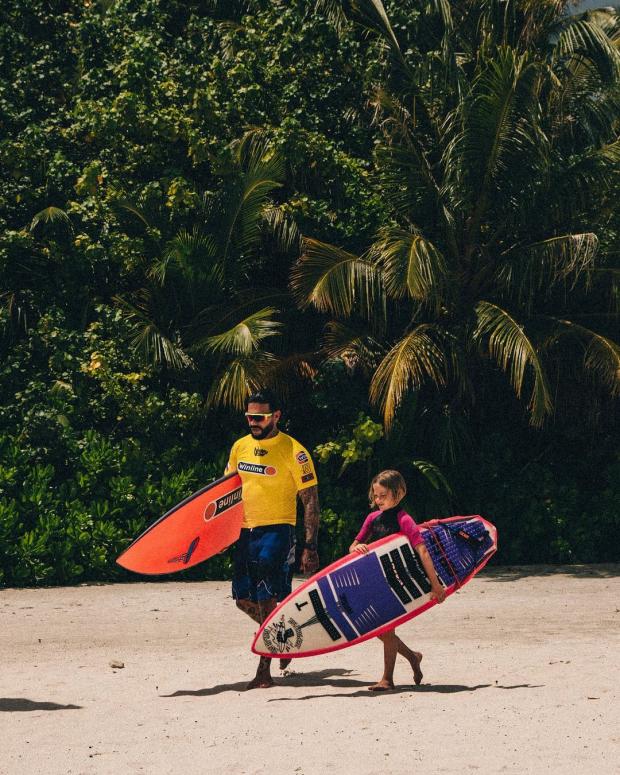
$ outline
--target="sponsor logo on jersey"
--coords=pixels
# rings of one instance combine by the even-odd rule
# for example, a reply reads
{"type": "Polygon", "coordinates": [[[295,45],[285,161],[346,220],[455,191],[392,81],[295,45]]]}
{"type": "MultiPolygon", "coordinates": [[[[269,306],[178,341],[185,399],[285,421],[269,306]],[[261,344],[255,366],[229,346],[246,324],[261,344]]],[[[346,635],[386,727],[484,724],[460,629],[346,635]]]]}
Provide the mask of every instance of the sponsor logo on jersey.
{"type": "Polygon", "coordinates": [[[205,508],[203,516],[205,523],[219,516],[240,502],[242,498],[242,488],[240,487],[233,491],[209,503],[205,508]]]}
{"type": "Polygon", "coordinates": [[[305,474],[312,473],[312,467],[310,463],[309,462],[302,465],[302,474],[305,474]]]}
{"type": "Polygon", "coordinates": [[[239,462],[237,466],[238,471],[243,472],[261,475],[273,476],[277,473],[277,469],[273,466],[269,466],[246,462],[239,462]]]}
{"type": "Polygon", "coordinates": [[[306,474],[301,477],[301,481],[304,483],[312,480],[315,478],[313,474],[311,473],[307,474],[306,474]]]}
{"type": "Polygon", "coordinates": [[[308,462],[308,458],[307,454],[303,451],[302,451],[298,453],[297,452],[296,459],[299,464],[304,464],[308,462]]]}
{"type": "Polygon", "coordinates": [[[254,449],[254,455],[258,457],[260,457],[264,456],[268,454],[268,450],[260,448],[259,449],[258,447],[254,449]]]}

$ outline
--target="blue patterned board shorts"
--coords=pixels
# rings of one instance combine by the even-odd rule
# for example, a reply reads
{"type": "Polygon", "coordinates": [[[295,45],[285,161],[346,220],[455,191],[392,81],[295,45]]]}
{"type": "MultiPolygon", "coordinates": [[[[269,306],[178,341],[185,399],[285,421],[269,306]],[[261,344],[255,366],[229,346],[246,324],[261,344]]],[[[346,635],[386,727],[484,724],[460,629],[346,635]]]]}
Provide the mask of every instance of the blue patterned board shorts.
{"type": "Polygon", "coordinates": [[[258,602],[274,598],[281,602],[291,591],[292,571],[295,555],[295,527],[288,524],[274,524],[242,530],[233,552],[233,569],[232,592],[234,599],[244,599],[258,602]]]}

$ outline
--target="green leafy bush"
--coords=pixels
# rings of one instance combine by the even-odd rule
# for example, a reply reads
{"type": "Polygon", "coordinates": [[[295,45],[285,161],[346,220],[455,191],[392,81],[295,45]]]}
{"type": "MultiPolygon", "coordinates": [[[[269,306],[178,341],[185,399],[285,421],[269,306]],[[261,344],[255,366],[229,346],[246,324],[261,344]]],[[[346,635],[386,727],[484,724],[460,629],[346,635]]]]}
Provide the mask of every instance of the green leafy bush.
{"type": "MultiPolygon", "coordinates": [[[[55,309],[42,316],[32,334],[14,347],[0,369],[0,392],[5,398],[0,413],[0,534],[3,550],[0,560],[0,583],[14,585],[72,583],[88,580],[129,578],[113,561],[144,528],[176,503],[223,472],[225,452],[205,455],[204,437],[210,432],[204,422],[202,398],[175,388],[158,388],[152,371],[140,364],[124,344],[127,332],[117,311],[101,305],[97,311],[98,318],[82,333],[67,329],[62,311],[55,309]]],[[[222,554],[201,571],[217,577],[228,570],[228,558],[222,554]]]]}

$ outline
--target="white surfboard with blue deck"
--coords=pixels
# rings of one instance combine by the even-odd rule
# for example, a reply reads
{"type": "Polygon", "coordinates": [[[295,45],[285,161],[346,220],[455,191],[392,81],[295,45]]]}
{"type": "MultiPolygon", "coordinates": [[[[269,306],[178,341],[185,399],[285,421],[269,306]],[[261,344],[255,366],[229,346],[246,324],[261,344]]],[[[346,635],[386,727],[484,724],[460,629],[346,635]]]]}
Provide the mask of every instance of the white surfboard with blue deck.
{"type": "MultiPolygon", "coordinates": [[[[368,554],[354,553],[335,562],[306,581],[275,609],[258,631],[252,646],[254,653],[264,656],[302,657],[315,655],[351,646],[389,630],[422,613],[436,603],[430,599],[431,586],[418,556],[404,535],[397,533],[370,544],[368,554]]],[[[478,515],[437,520],[420,525],[421,533],[440,580],[449,595],[465,584],[486,564],[497,548],[497,531],[491,523],[478,515]]]]}

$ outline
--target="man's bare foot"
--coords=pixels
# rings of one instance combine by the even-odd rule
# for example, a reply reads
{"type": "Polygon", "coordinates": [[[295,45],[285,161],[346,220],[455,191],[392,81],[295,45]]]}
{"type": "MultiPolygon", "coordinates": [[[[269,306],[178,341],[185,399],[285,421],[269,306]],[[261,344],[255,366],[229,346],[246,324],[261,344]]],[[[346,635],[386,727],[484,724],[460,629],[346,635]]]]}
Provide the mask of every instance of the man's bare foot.
{"type": "Polygon", "coordinates": [[[271,666],[271,658],[265,657],[260,657],[255,677],[246,687],[247,690],[258,688],[269,688],[275,685],[272,678],[270,670],[271,666]]]}
{"type": "Polygon", "coordinates": [[[257,674],[254,679],[247,684],[246,690],[249,690],[258,688],[262,689],[269,688],[273,687],[275,684],[271,675],[267,674],[257,674]]]}
{"type": "Polygon", "coordinates": [[[420,685],[423,678],[423,674],[421,670],[420,664],[423,657],[422,653],[418,652],[413,652],[414,658],[411,662],[411,664],[413,671],[414,681],[416,685],[420,685]]]}
{"type": "Polygon", "coordinates": [[[291,658],[281,658],[279,661],[279,669],[283,671],[287,669],[292,660],[291,658]]]}
{"type": "Polygon", "coordinates": [[[374,692],[381,692],[393,690],[395,688],[393,683],[382,679],[374,685],[368,687],[368,690],[374,692]]]}

